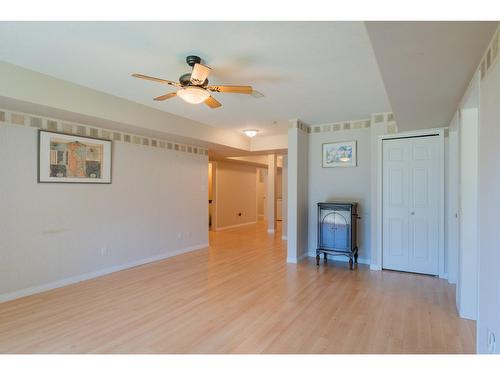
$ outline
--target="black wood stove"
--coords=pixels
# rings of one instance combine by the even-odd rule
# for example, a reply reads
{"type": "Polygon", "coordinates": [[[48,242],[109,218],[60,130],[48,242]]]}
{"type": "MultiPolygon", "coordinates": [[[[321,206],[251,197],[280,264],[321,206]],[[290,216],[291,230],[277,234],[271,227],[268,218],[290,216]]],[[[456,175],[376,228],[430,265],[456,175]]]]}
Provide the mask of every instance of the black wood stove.
{"type": "Polygon", "coordinates": [[[323,254],[325,264],[327,261],[327,254],[334,256],[347,256],[349,259],[349,264],[351,271],[353,268],[353,263],[357,263],[358,257],[357,234],[357,219],[359,219],[357,212],[357,203],[353,202],[324,202],[318,204],[318,234],[316,256],[316,262],[319,267],[320,255],[323,254]]]}

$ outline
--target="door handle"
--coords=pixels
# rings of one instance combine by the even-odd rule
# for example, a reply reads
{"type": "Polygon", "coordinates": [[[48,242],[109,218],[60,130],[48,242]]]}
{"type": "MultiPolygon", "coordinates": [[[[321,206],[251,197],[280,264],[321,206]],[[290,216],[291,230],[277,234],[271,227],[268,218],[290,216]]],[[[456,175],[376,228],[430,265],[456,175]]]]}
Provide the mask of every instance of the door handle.
{"type": "Polygon", "coordinates": [[[411,212],[411,215],[415,215],[415,212],[411,212]]]}

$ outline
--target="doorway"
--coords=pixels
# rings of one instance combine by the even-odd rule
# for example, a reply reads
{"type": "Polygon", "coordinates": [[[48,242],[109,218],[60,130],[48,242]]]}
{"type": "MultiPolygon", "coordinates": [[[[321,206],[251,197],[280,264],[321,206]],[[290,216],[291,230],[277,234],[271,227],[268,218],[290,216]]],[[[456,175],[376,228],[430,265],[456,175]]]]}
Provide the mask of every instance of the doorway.
{"type": "Polygon", "coordinates": [[[259,221],[264,221],[267,216],[267,204],[266,200],[267,184],[267,168],[257,168],[257,216],[259,221]]]}
{"type": "Polygon", "coordinates": [[[427,135],[400,137],[384,139],[382,143],[382,158],[383,163],[382,178],[382,268],[392,270],[419,273],[439,276],[440,270],[440,258],[442,253],[444,180],[443,159],[443,140],[439,133],[427,135]]]}
{"type": "MultiPolygon", "coordinates": [[[[257,213],[259,221],[265,221],[268,217],[267,213],[268,207],[267,203],[268,181],[268,168],[257,168],[257,213]]],[[[274,182],[275,186],[274,190],[275,200],[275,222],[282,222],[286,213],[283,208],[284,192],[283,186],[287,181],[283,179],[283,161],[282,156],[277,158],[277,165],[275,178],[274,182]]]]}
{"type": "Polygon", "coordinates": [[[215,199],[215,195],[216,188],[215,186],[216,180],[215,176],[216,172],[216,167],[214,162],[209,162],[208,165],[208,223],[209,231],[215,230],[216,216],[215,218],[216,212],[215,206],[216,204],[215,199]]]}

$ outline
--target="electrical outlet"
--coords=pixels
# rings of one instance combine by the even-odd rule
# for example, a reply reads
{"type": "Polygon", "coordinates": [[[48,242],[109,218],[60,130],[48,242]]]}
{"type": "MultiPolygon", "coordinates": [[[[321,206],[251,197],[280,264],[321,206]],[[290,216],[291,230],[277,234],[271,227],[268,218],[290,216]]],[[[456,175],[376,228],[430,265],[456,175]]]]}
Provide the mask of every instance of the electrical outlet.
{"type": "Polygon", "coordinates": [[[495,353],[496,351],[496,341],[494,332],[488,329],[487,330],[487,342],[488,352],[491,353],[495,353]]]}
{"type": "Polygon", "coordinates": [[[182,237],[182,232],[178,232],[177,237],[179,239],[183,238],[182,237]]]}
{"type": "Polygon", "coordinates": [[[106,247],[102,247],[100,250],[100,256],[102,257],[106,255],[107,251],[106,247]]]}

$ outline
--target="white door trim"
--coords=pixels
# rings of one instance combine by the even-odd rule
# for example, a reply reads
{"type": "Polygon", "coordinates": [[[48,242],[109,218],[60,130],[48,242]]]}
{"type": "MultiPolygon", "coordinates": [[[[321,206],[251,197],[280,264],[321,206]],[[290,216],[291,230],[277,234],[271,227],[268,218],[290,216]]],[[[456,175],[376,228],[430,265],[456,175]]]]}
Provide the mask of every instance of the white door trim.
{"type": "Polygon", "coordinates": [[[382,206],[383,188],[383,160],[382,145],[384,139],[390,139],[406,137],[415,137],[428,136],[437,134],[439,138],[440,156],[440,182],[439,180],[440,190],[439,217],[439,278],[446,278],[444,266],[445,259],[444,254],[444,207],[445,203],[444,196],[444,175],[445,171],[444,166],[444,138],[445,128],[432,128],[423,130],[382,135],[378,137],[377,144],[377,156],[378,162],[377,181],[377,185],[378,192],[376,205],[378,214],[377,227],[376,261],[371,264],[371,270],[382,270],[383,230],[383,210],[382,206]]]}

